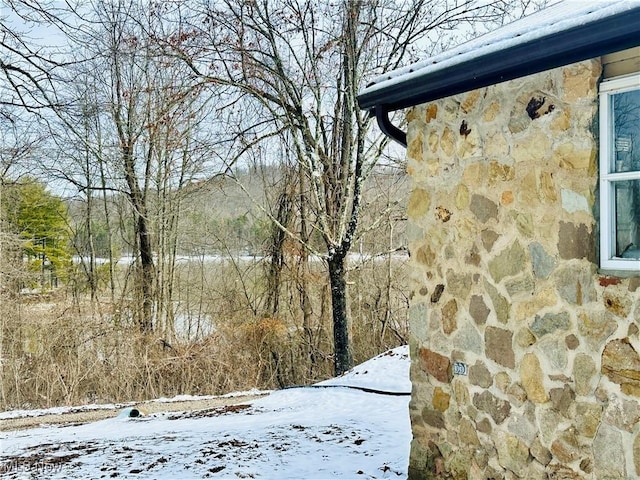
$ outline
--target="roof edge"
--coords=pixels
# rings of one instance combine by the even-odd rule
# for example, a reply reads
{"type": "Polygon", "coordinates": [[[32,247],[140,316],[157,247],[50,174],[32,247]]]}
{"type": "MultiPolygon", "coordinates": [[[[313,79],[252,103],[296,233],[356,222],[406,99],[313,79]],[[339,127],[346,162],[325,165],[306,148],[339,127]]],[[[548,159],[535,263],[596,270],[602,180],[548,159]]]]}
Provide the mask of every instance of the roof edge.
{"type": "Polygon", "coordinates": [[[369,109],[382,105],[386,111],[397,110],[529,75],[600,56],[640,45],[640,4],[636,8],[557,32],[482,55],[482,54],[470,60],[437,70],[411,72],[399,81],[382,82],[378,88],[366,89],[358,95],[358,102],[361,109],[369,109]],[[638,18],[630,22],[629,16],[638,18]]]}

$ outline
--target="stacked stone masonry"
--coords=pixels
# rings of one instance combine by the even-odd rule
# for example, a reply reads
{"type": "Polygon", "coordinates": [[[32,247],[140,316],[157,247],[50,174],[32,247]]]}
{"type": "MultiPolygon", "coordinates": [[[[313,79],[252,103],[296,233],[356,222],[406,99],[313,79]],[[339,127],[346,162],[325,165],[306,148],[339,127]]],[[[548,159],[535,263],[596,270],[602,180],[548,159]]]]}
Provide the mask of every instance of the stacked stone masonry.
{"type": "Polygon", "coordinates": [[[628,479],[640,477],[640,278],[619,278],[599,273],[597,262],[597,97],[601,71],[600,61],[594,59],[413,108],[408,114],[408,169],[414,183],[408,206],[412,285],[410,314],[413,394],[410,409],[413,433],[409,478],[512,479],[628,479]],[[454,375],[456,361],[468,368],[454,375]]]}

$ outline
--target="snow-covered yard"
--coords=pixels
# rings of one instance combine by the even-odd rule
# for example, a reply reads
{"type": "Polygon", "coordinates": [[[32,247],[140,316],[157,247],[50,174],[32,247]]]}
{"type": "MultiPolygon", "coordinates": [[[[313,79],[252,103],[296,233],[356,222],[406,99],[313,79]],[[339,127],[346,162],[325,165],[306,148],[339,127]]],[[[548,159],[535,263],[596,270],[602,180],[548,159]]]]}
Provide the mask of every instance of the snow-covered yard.
{"type": "MultiPolygon", "coordinates": [[[[408,348],[399,347],[360,365],[341,377],[321,382],[314,387],[294,388],[273,392],[269,396],[251,402],[193,411],[156,413],[133,418],[122,415],[92,423],[60,426],[42,425],[32,429],[0,432],[0,477],[10,479],[27,479],[36,478],[69,479],[131,478],[152,479],[237,478],[310,479],[356,478],[406,478],[411,435],[408,412],[410,386],[408,348]]],[[[29,412],[4,412],[0,419],[25,415],[29,412]]]]}

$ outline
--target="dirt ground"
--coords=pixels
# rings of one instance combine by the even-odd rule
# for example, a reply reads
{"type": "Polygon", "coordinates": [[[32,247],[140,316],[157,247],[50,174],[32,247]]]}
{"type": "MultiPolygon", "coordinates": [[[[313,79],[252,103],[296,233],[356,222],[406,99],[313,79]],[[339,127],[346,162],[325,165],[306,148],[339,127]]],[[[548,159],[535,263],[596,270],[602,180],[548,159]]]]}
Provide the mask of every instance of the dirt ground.
{"type": "MultiPolygon", "coordinates": [[[[88,423],[117,416],[121,412],[120,408],[111,409],[91,410],[86,411],[18,418],[0,420],[0,431],[18,430],[32,428],[44,425],[58,425],[62,424],[73,425],[88,423]]],[[[161,412],[192,412],[215,409],[221,407],[243,404],[264,396],[264,395],[252,395],[206,399],[201,399],[189,401],[163,402],[153,401],[143,402],[132,406],[140,411],[143,415],[161,412]]]]}

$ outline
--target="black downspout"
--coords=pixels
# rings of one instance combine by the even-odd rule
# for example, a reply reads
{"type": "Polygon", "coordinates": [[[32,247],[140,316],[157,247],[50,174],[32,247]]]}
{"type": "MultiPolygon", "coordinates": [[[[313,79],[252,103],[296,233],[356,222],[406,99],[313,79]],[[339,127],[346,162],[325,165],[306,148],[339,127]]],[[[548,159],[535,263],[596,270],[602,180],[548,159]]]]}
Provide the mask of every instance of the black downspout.
{"type": "Polygon", "coordinates": [[[399,129],[399,128],[392,124],[389,118],[389,111],[383,105],[376,105],[373,110],[379,127],[383,133],[406,148],[407,146],[407,139],[406,133],[399,129]]]}

